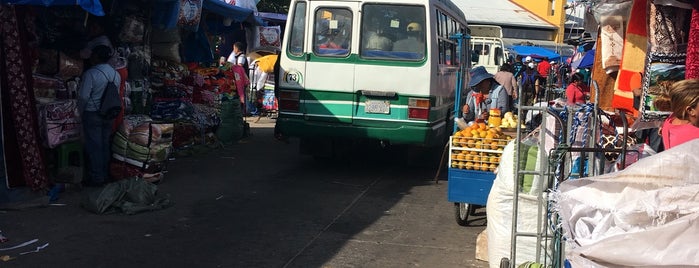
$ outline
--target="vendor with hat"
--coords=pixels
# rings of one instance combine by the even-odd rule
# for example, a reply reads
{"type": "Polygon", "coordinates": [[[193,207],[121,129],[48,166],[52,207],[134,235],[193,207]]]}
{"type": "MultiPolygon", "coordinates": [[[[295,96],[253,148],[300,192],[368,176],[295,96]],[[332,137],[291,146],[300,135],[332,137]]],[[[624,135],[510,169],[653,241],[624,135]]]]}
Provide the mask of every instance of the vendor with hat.
{"type": "Polygon", "coordinates": [[[467,93],[465,105],[462,107],[463,119],[468,122],[480,119],[487,119],[490,109],[496,108],[500,110],[502,114],[511,111],[510,101],[506,89],[495,81],[492,74],[488,73],[483,66],[479,66],[472,69],[470,73],[470,80],[468,85],[472,90],[467,93]]]}

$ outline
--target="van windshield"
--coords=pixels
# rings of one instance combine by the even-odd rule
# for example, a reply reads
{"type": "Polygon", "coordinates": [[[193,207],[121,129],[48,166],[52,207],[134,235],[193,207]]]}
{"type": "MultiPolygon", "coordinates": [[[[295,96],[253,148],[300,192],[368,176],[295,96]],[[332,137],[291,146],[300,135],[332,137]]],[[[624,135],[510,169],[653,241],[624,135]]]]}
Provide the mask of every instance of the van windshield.
{"type": "Polygon", "coordinates": [[[424,59],[426,51],[425,39],[425,10],[423,6],[394,5],[384,4],[364,4],[362,11],[362,17],[360,37],[361,41],[360,54],[363,58],[417,61],[424,59]]]}

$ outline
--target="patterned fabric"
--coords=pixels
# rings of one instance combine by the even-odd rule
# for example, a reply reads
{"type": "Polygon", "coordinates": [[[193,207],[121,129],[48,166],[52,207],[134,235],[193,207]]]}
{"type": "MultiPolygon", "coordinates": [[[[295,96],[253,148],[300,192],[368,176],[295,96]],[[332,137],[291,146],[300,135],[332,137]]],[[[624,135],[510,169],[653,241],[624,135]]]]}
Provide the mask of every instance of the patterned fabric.
{"type": "Polygon", "coordinates": [[[5,122],[14,125],[16,139],[19,146],[19,156],[21,160],[22,177],[27,186],[34,190],[47,189],[48,181],[41,149],[39,144],[38,119],[35,107],[34,95],[30,83],[31,79],[30,60],[28,55],[27,32],[33,32],[32,25],[24,24],[33,20],[32,16],[26,16],[22,21],[18,21],[17,6],[0,5],[0,34],[3,38],[0,47],[0,61],[2,72],[0,72],[3,90],[8,91],[11,105],[11,122],[5,122]]]}
{"type": "Polygon", "coordinates": [[[687,51],[686,68],[685,79],[695,79],[699,78],[699,2],[695,1],[694,6],[692,13],[690,26],[689,39],[687,51]]]}
{"type": "Polygon", "coordinates": [[[681,46],[687,43],[687,32],[684,26],[689,17],[688,10],[669,6],[664,6],[651,3],[649,15],[649,33],[650,53],[669,54],[684,52],[681,46]]]}

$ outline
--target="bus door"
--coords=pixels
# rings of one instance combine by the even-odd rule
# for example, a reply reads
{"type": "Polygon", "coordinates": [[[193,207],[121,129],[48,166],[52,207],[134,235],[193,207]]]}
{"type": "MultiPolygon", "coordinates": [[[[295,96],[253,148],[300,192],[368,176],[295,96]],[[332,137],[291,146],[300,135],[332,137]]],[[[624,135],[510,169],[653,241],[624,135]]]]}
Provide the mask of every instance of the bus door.
{"type": "Polygon", "coordinates": [[[348,123],[352,123],[352,105],[353,97],[355,60],[353,56],[356,52],[356,32],[358,16],[358,2],[342,1],[310,1],[309,8],[306,42],[305,73],[304,79],[305,90],[301,109],[306,120],[348,123]]]}

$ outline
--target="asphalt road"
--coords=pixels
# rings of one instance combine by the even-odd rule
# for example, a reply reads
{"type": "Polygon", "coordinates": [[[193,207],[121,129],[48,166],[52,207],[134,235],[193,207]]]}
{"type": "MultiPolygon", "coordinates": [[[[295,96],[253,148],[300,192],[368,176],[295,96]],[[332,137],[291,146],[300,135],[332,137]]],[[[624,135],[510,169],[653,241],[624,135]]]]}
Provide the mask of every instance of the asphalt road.
{"type": "Polygon", "coordinates": [[[0,255],[8,255],[16,259],[0,262],[1,267],[346,267],[488,267],[486,262],[475,260],[475,243],[477,234],[485,228],[484,216],[475,217],[471,227],[461,227],[455,223],[453,205],[446,201],[447,182],[434,183],[433,179],[436,169],[435,161],[424,153],[404,148],[368,148],[355,151],[340,160],[318,161],[308,156],[298,154],[298,141],[292,139],[289,144],[277,141],[272,136],[273,120],[264,119],[257,123],[251,122],[252,136],[228,147],[170,161],[165,179],[159,185],[159,194],[168,195],[174,206],[164,209],[132,215],[99,215],[91,213],[80,207],[80,200],[86,190],[70,189],[62,194],[56,205],[40,208],[0,211],[0,231],[11,240],[0,244],[0,248],[7,248],[36,238],[38,242],[19,249],[0,251],[0,255]],[[18,255],[47,243],[47,247],[35,253],[18,255]]]}

